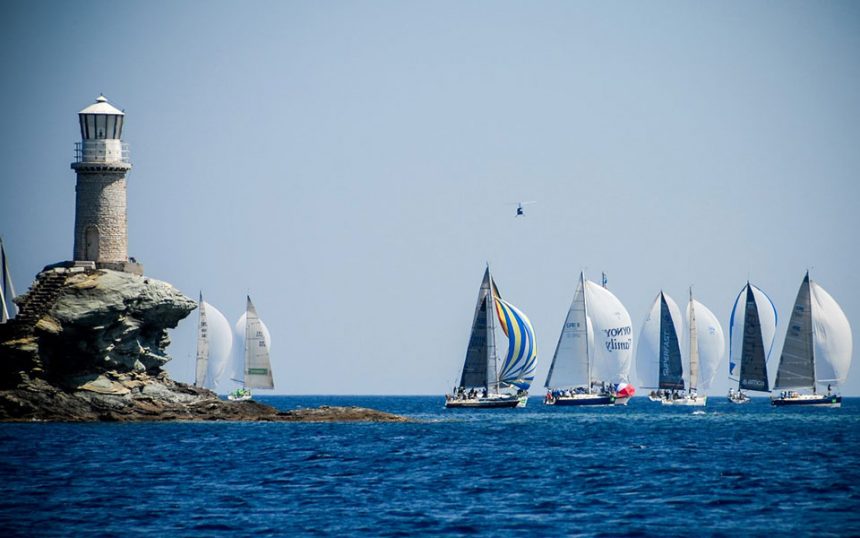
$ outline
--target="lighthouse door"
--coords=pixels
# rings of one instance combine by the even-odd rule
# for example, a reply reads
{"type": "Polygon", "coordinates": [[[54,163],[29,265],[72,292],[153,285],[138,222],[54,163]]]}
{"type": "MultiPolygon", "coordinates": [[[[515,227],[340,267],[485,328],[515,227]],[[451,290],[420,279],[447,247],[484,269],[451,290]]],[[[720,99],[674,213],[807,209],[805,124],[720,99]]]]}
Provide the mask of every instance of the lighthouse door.
{"type": "Polygon", "coordinates": [[[89,226],[86,230],[85,235],[85,246],[86,260],[93,261],[98,261],[99,249],[99,233],[97,227],[93,226],[89,226]]]}

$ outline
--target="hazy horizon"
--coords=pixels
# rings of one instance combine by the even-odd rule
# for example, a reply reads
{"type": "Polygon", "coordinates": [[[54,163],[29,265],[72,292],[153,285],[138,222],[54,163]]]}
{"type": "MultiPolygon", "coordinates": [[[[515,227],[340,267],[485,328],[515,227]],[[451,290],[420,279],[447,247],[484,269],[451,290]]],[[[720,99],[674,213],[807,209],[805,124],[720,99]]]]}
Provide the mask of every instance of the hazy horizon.
{"type": "MultiPolygon", "coordinates": [[[[769,370],[773,379],[791,309],[805,270],[839,302],[857,335],[860,295],[853,270],[859,261],[852,230],[860,230],[860,151],[860,5],[852,2],[488,2],[182,2],[70,3],[3,3],[0,62],[7,75],[0,91],[8,111],[0,152],[4,165],[0,225],[17,291],[23,293],[43,266],[72,257],[75,174],[69,167],[78,138],[77,113],[102,93],[126,114],[124,141],[129,142],[133,167],[128,177],[129,254],[142,263],[148,276],[169,282],[195,301],[200,291],[235,324],[249,293],[271,333],[275,394],[444,394],[462,369],[477,292],[487,262],[504,297],[529,316],[537,333],[538,367],[532,394],[540,394],[580,269],[597,282],[602,271],[633,319],[634,345],[652,300],[662,288],[684,309],[688,289],[720,319],[727,341],[732,304],[747,279],[767,292],[780,317],[769,370]],[[513,202],[535,200],[518,219],[513,202]]],[[[195,311],[172,332],[168,372],[179,381],[192,382],[197,320],[195,311]]],[[[726,353],[710,395],[723,396],[729,388],[726,353]]],[[[853,364],[842,394],[860,396],[860,370],[853,364]]]]}

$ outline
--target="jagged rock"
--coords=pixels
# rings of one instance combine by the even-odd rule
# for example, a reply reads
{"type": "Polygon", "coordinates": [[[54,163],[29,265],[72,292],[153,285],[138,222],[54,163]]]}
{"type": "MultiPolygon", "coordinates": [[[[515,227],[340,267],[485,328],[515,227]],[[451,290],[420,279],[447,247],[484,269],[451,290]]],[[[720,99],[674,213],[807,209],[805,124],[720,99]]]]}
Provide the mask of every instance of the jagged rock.
{"type": "Polygon", "coordinates": [[[254,401],[231,402],[221,400],[212,391],[172,381],[162,367],[167,361],[168,329],[173,328],[196,307],[196,303],[167,283],[137,275],[115,271],[58,266],[47,268],[39,274],[29,291],[15,300],[21,310],[11,322],[0,326],[0,421],[104,421],[201,420],[321,422],[326,421],[406,421],[403,417],[361,408],[331,408],[282,412],[254,401]]]}

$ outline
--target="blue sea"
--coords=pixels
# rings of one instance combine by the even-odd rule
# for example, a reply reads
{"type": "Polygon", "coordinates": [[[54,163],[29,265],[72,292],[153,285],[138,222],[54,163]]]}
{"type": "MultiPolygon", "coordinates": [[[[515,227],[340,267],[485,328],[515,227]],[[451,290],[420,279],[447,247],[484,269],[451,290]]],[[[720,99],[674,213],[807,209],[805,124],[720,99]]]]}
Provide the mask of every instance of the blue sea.
{"type": "Polygon", "coordinates": [[[730,405],[723,397],[712,397],[706,408],[667,408],[637,397],[625,408],[547,408],[535,397],[524,410],[443,410],[441,397],[259,397],[262,401],[283,409],[325,405],[359,405],[406,415],[418,421],[404,424],[177,423],[116,424],[0,424],[0,533],[4,536],[419,536],[757,536],[790,535],[844,536],[860,534],[860,398],[846,398],[841,409],[772,409],[765,398],[743,406],[730,405]]]}

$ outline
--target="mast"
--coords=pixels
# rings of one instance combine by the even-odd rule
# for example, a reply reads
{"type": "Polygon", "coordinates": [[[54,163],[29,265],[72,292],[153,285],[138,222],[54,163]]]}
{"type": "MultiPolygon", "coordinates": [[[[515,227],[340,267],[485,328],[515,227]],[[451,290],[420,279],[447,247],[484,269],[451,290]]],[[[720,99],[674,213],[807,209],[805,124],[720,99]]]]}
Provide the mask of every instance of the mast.
{"type": "Polygon", "coordinates": [[[588,325],[588,310],[587,295],[585,286],[584,271],[581,271],[580,276],[580,283],[583,293],[583,306],[585,322],[585,328],[584,326],[586,346],[585,345],[586,357],[587,385],[587,391],[590,395],[592,388],[592,373],[591,354],[589,350],[588,325]]]}
{"type": "Polygon", "coordinates": [[[209,345],[208,338],[208,324],[205,307],[201,291],[199,295],[199,313],[198,334],[196,363],[195,380],[194,385],[200,387],[204,386],[206,373],[208,368],[209,345]]]}
{"type": "Polygon", "coordinates": [[[690,349],[690,393],[694,392],[697,388],[699,359],[698,354],[698,343],[696,322],[692,291],[691,285],[689,290],[690,300],[690,325],[689,329],[690,349]]]}
{"type": "Polygon", "coordinates": [[[496,315],[495,292],[495,285],[489,269],[489,264],[487,264],[487,272],[489,276],[489,292],[486,299],[487,303],[486,311],[487,313],[487,329],[486,338],[487,360],[487,376],[485,386],[489,390],[491,385],[490,381],[492,380],[495,393],[499,392],[500,387],[498,361],[495,343],[495,319],[496,315]]]}
{"type": "Polygon", "coordinates": [[[250,351],[251,331],[249,315],[251,308],[251,302],[250,297],[248,294],[246,305],[245,330],[244,349],[244,367],[242,381],[243,389],[246,390],[248,371],[250,364],[250,351]]]}

